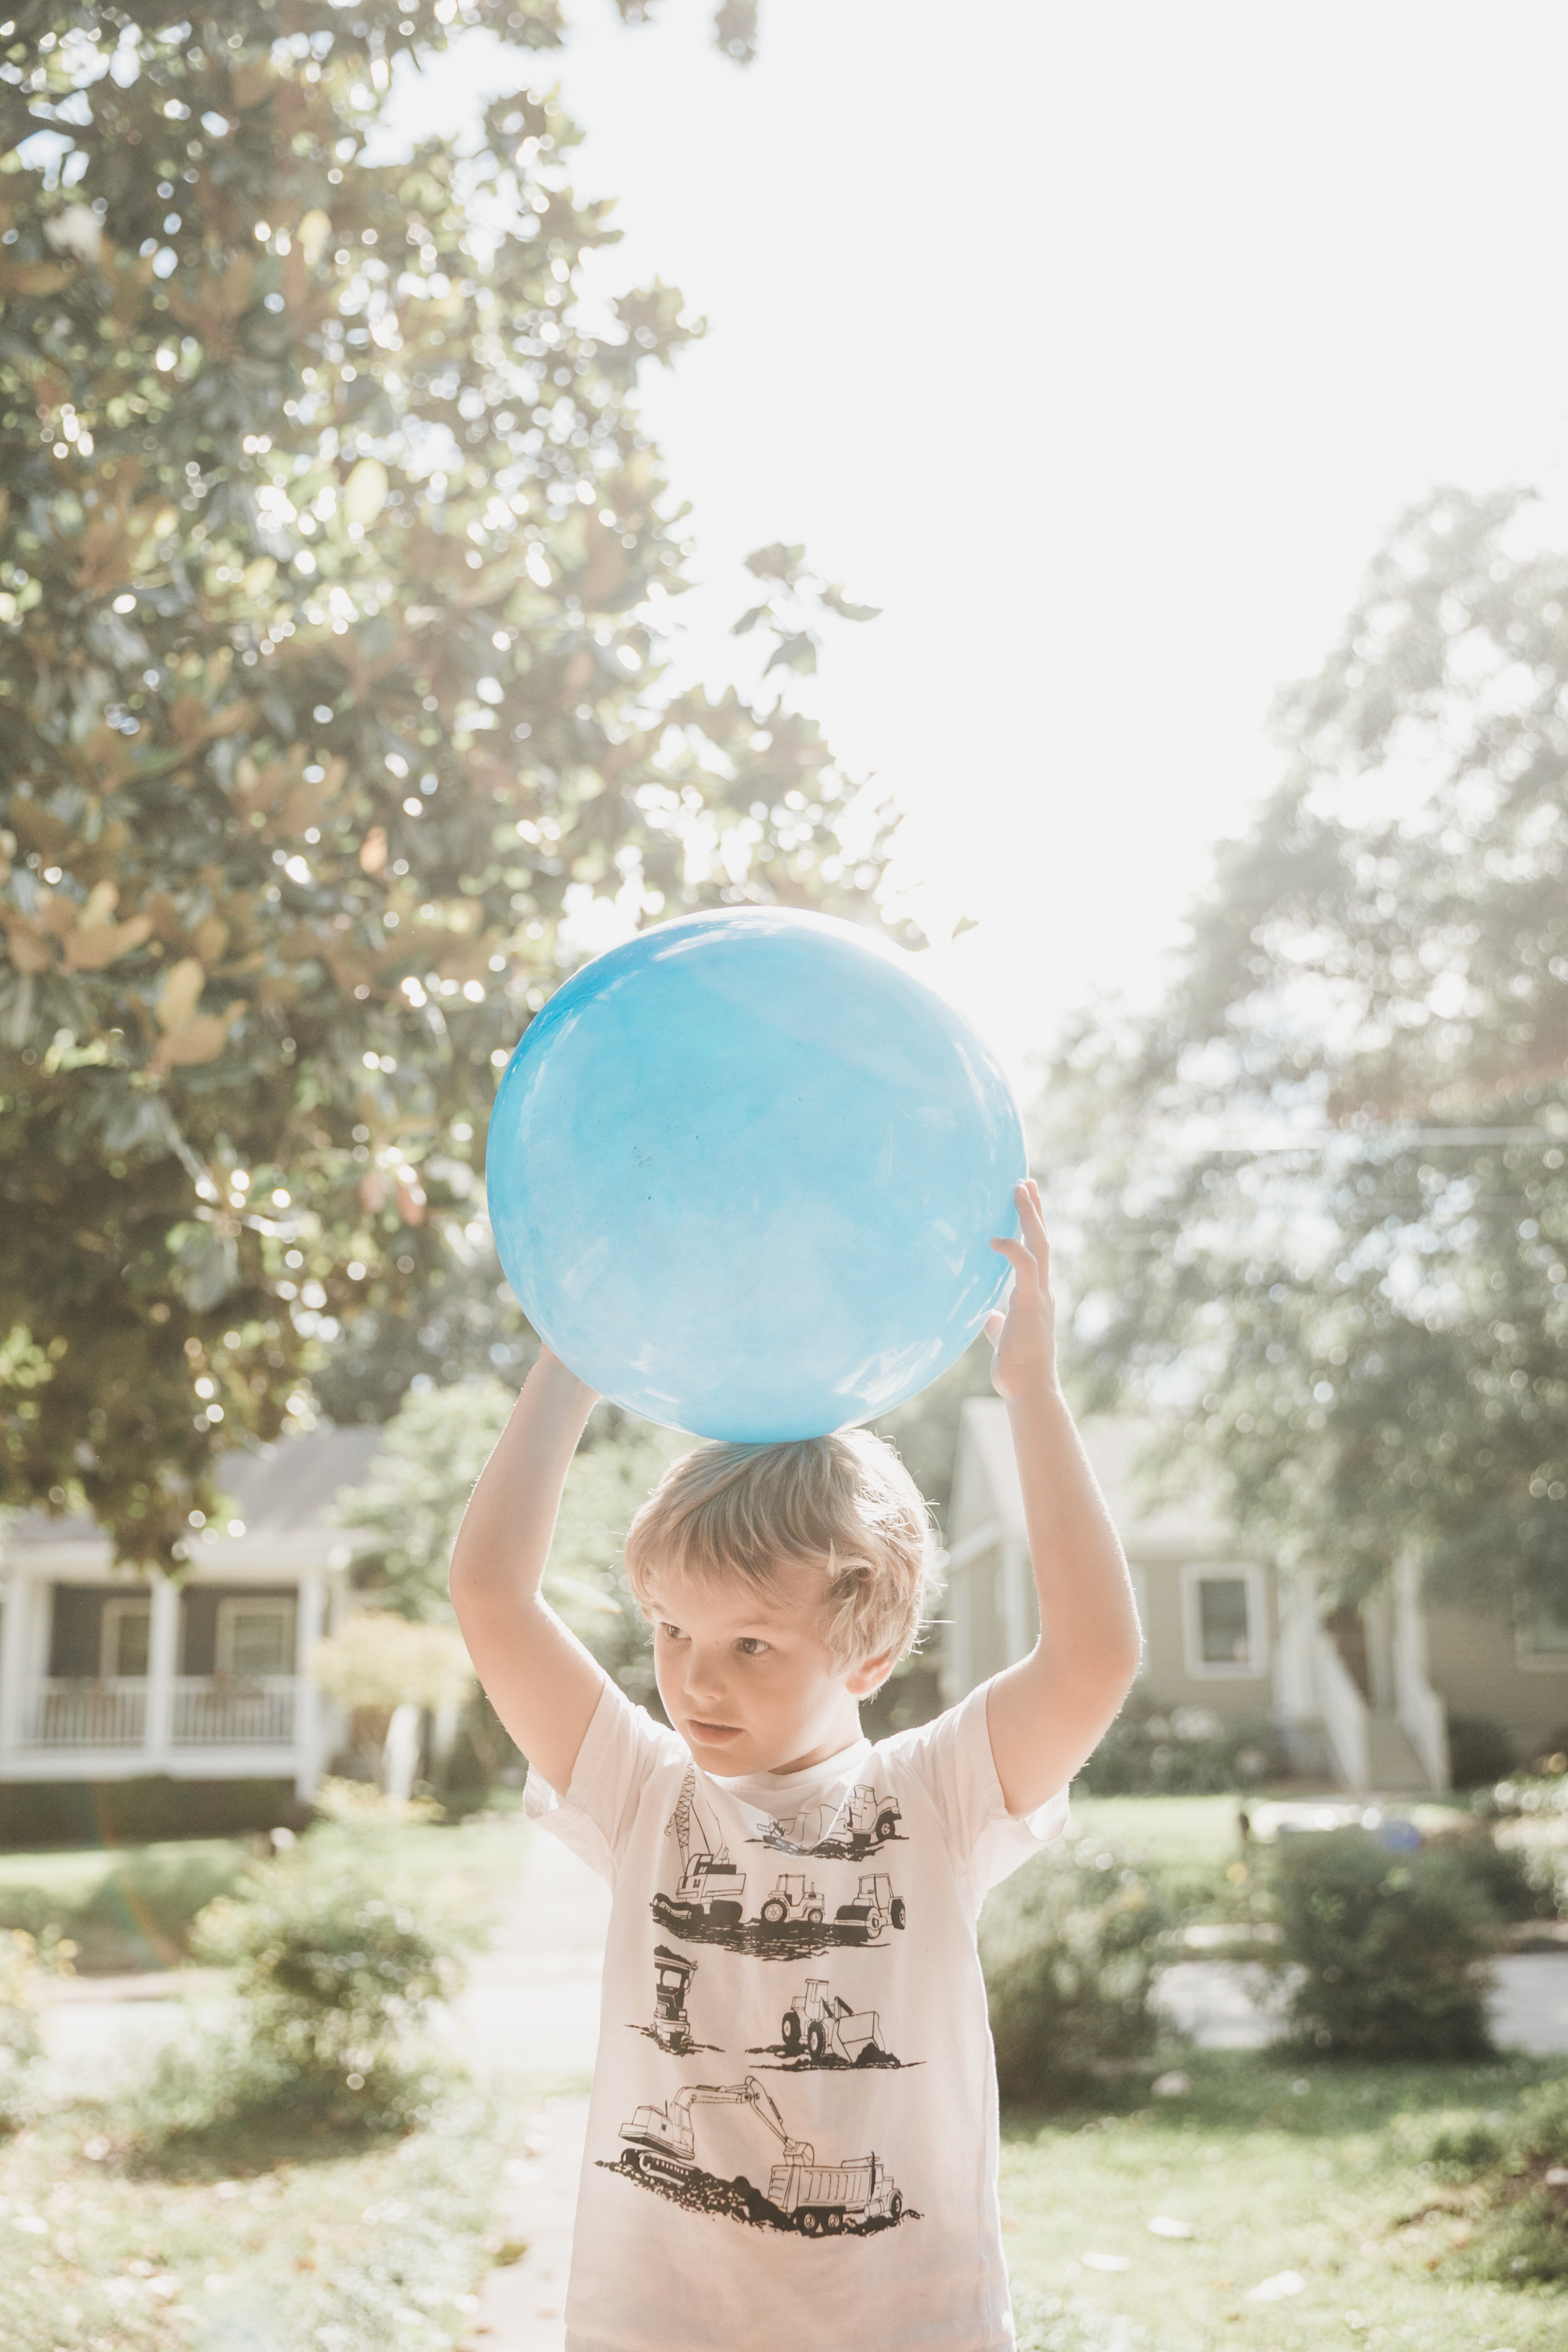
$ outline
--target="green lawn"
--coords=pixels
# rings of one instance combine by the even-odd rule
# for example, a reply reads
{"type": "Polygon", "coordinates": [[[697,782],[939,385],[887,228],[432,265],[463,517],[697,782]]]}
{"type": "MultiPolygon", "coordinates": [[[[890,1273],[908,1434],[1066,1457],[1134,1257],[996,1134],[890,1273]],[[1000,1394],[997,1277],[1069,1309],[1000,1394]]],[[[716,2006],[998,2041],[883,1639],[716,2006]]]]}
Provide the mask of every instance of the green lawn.
{"type": "MultiPolygon", "coordinates": [[[[75,1965],[80,1974],[174,1967],[184,1958],[189,1925],[207,1902],[237,1886],[253,1849],[247,1839],[203,1839],[102,1849],[0,1853],[0,1927],[65,1935],[79,1947],[75,1965]]],[[[524,1829],[519,1818],[473,1821],[455,1829],[425,1824],[338,1827],[322,1823],[309,1833],[318,1845],[374,1852],[401,1879],[426,1890],[455,1878],[477,1894],[503,1896],[515,1883],[524,1829]]]]}
{"type": "Polygon", "coordinates": [[[243,1838],[163,1842],[118,1849],[23,1853],[0,1855],[0,1926],[67,1935],[79,1945],[78,1969],[85,1973],[111,1969],[149,1969],[174,1965],[183,1955],[184,1934],[196,1911],[237,1883],[250,1850],[243,1838]]]}
{"type": "Polygon", "coordinates": [[[1141,2088],[1100,2112],[1003,2118],[1003,2219],[1025,2352],[1305,2352],[1352,2343],[1419,2346],[1424,2352],[1560,2352],[1568,2339],[1568,2294],[1515,2290],[1475,2277],[1470,2249],[1485,2242],[1479,2193],[1443,2188],[1421,2156],[1435,2114],[1478,2120],[1506,2111],[1551,2068],[1521,2060],[1479,2068],[1314,2068],[1306,2075],[1246,2053],[1176,2053],[1169,2060],[1191,2077],[1189,2096],[1157,2100],[1141,2088]],[[1250,2291],[1289,2271],[1301,2277],[1300,2292],[1256,2301],[1250,2291]],[[1147,2226],[1157,2216],[1194,2225],[1192,2239],[1163,2238],[1147,2226]]]}

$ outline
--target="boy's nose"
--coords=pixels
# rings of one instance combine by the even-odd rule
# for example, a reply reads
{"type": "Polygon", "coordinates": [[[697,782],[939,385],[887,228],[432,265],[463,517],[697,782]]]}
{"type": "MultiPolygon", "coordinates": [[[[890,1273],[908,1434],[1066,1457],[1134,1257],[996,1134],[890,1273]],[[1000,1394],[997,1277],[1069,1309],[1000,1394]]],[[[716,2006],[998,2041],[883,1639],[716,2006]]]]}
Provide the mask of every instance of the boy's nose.
{"type": "Polygon", "coordinates": [[[704,1657],[700,1653],[694,1653],[689,1662],[686,1677],[686,1687],[689,1697],[696,1704],[710,1703],[722,1696],[725,1685],[719,1659],[704,1657]]]}

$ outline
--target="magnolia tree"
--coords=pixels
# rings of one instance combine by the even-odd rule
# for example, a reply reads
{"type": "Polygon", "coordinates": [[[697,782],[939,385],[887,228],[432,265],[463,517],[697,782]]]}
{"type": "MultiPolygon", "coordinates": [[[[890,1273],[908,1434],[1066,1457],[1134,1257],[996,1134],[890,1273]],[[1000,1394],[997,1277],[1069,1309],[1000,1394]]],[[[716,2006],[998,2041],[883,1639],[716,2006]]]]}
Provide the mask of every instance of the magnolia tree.
{"type": "MultiPolygon", "coordinates": [[[[638,376],[696,331],[661,283],[589,310],[581,293],[584,259],[616,237],[607,205],[578,203],[566,171],[574,130],[536,75],[560,28],[549,0],[197,0],[181,15],[43,0],[0,32],[0,1501],[87,1504],[129,1560],[174,1564],[215,1507],[215,1451],[286,1427],[315,1348],[363,1308],[390,1318],[443,1265],[443,1234],[469,1224],[496,1072],[572,959],[571,917],[605,899],[631,925],[697,905],[760,898],[873,916],[888,820],[849,790],[789,686],[814,661],[817,612],[849,608],[783,545],[753,558],[780,693],[764,706],[673,689],[662,652],[685,546],[635,401],[638,376]],[[395,161],[366,159],[395,76],[473,23],[517,52],[516,91],[489,106],[468,152],[422,142],[395,161]]],[[[720,11],[721,44],[749,54],[753,10],[720,11]]]]}

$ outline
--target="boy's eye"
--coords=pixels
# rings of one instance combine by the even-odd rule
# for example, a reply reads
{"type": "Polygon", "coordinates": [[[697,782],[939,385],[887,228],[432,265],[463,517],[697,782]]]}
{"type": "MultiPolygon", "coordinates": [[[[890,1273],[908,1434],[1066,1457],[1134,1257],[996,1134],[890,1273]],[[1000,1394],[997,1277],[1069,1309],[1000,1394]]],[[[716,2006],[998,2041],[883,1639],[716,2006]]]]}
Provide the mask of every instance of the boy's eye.
{"type": "Polygon", "coordinates": [[[738,1645],[743,1654],[750,1656],[754,1656],[765,1654],[771,1645],[758,1637],[742,1637],[738,1645]]]}
{"type": "Polygon", "coordinates": [[[659,1630],[662,1634],[672,1640],[680,1638],[680,1629],[676,1625],[661,1621],[659,1630]]]}

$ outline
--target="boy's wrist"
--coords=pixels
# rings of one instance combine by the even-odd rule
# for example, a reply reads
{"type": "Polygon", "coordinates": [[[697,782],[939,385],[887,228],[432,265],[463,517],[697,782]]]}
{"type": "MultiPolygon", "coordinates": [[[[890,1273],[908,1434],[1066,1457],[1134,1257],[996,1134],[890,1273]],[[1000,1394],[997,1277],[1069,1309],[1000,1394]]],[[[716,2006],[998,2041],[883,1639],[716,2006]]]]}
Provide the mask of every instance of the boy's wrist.
{"type": "Polygon", "coordinates": [[[542,1345],[539,1357],[530,1377],[565,1394],[574,1391],[583,1399],[596,1401],[599,1393],[584,1381],[546,1345],[542,1345]]]}

